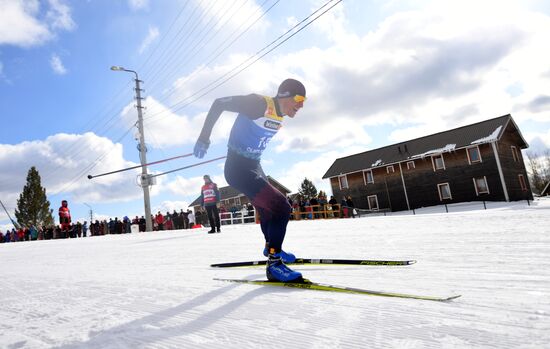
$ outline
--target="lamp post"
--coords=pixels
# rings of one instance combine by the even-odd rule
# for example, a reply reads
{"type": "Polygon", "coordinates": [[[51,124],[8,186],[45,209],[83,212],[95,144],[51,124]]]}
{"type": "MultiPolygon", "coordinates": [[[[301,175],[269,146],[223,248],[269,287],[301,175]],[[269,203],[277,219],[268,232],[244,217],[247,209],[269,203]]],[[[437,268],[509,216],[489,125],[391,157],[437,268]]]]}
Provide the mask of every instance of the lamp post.
{"type": "Polygon", "coordinates": [[[118,66],[112,66],[110,70],[117,71],[121,71],[130,72],[135,74],[135,87],[137,104],[138,118],[138,126],[140,146],[139,145],[140,157],[140,161],[142,166],[141,183],[144,195],[144,205],[146,225],[146,231],[153,231],[151,216],[150,195],[149,191],[150,179],[147,170],[146,150],[144,136],[143,121],[141,99],[142,101],[140,85],[141,81],[139,80],[137,72],[118,66]]]}
{"type": "Polygon", "coordinates": [[[85,205],[90,209],[89,214],[90,212],[90,224],[94,223],[93,222],[93,211],[92,207],[88,204],[84,202],[85,205]]]}

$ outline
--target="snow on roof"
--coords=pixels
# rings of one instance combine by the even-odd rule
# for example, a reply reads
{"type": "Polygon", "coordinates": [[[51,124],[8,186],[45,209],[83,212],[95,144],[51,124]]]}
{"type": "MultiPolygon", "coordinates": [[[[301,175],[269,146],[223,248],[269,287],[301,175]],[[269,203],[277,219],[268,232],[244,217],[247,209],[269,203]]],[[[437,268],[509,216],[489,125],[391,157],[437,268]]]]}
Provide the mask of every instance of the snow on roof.
{"type": "Polygon", "coordinates": [[[434,154],[438,154],[446,152],[449,152],[455,149],[456,145],[457,144],[447,144],[445,147],[437,149],[430,150],[421,154],[411,156],[411,158],[423,158],[430,155],[434,154]]]}
{"type": "Polygon", "coordinates": [[[375,163],[371,164],[371,167],[376,167],[382,165],[383,163],[381,159],[378,159],[375,163]]]}
{"type": "Polygon", "coordinates": [[[486,143],[492,142],[497,140],[498,136],[499,135],[502,128],[502,124],[501,126],[498,126],[489,136],[481,138],[472,142],[471,143],[471,144],[475,144],[486,143]]]}

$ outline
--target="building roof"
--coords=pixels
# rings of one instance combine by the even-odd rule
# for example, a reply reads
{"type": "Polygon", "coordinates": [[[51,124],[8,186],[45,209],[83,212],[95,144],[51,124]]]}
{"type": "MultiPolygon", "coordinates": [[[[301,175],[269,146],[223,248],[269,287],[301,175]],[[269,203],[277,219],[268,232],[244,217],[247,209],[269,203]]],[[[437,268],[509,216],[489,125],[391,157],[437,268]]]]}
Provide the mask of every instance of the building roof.
{"type": "Polygon", "coordinates": [[[359,171],[416,159],[436,154],[447,152],[474,145],[499,141],[508,125],[511,124],[517,131],[523,143],[519,146],[523,149],[528,147],[511,115],[506,115],[450,130],[414,139],[353,155],[337,159],[335,161],[322,178],[328,178],[359,171]]]}
{"type": "MultiPolygon", "coordinates": [[[[245,196],[236,189],[230,186],[220,187],[219,189],[221,200],[225,200],[245,196]]],[[[273,185],[280,187],[284,192],[285,190],[287,195],[291,191],[273,178],[271,176],[267,176],[269,182],[273,185]]],[[[188,207],[196,206],[200,205],[200,197],[199,195],[188,207]]]]}

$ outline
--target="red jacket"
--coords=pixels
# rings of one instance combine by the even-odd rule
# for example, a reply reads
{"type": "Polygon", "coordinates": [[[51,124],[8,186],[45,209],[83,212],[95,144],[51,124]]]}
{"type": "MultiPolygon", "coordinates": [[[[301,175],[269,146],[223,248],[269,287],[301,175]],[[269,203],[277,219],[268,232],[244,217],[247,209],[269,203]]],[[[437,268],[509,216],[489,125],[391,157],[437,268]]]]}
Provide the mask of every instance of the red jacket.
{"type": "Polygon", "coordinates": [[[159,213],[159,214],[156,215],[155,220],[158,225],[159,223],[159,225],[164,223],[164,219],[163,215],[159,213]]]}

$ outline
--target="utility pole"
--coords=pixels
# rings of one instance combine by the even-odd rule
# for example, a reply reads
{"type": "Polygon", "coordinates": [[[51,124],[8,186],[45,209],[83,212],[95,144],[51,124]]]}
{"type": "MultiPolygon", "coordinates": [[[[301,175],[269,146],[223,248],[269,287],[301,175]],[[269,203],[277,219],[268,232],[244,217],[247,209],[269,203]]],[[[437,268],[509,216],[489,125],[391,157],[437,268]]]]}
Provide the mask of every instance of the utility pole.
{"type": "Polygon", "coordinates": [[[93,222],[93,210],[91,206],[89,205],[90,204],[84,203],[88,208],[89,206],[90,212],[89,210],[90,218],[90,224],[94,223],[93,222]]]}
{"type": "Polygon", "coordinates": [[[137,72],[118,66],[112,66],[110,70],[117,71],[123,71],[130,72],[135,74],[135,86],[138,116],[139,147],[141,167],[142,168],[141,183],[144,195],[144,206],[146,225],[146,231],[153,231],[151,215],[150,194],[149,190],[150,182],[150,177],[147,172],[147,165],[145,139],[144,134],[142,109],[143,109],[141,102],[142,99],[141,94],[142,89],[140,87],[141,80],[139,80],[137,72]]]}

